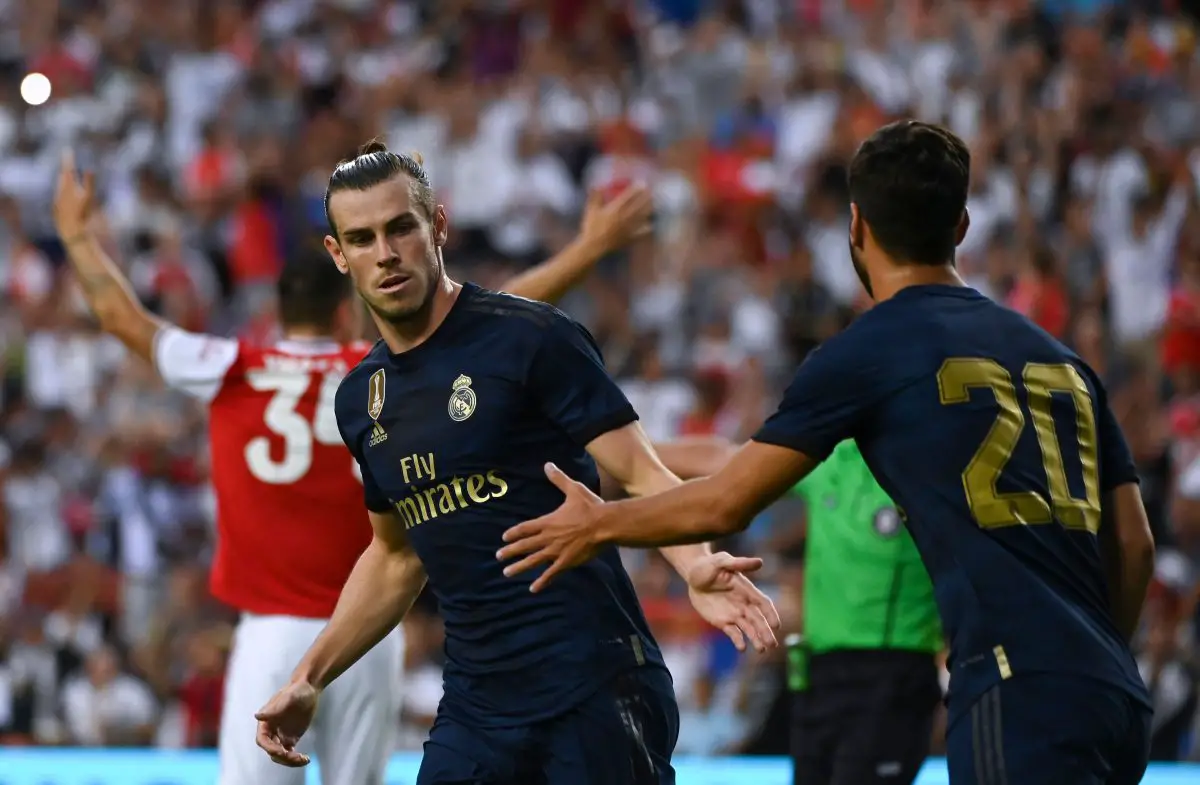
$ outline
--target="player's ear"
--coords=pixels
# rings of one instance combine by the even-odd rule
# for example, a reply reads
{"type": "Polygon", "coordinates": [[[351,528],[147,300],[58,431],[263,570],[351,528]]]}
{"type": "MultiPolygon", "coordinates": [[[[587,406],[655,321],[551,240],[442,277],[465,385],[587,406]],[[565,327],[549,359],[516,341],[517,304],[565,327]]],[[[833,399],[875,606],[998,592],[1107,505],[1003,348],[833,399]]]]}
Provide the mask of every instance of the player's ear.
{"type": "Polygon", "coordinates": [[[965,237],[969,227],[970,221],[968,209],[964,208],[960,221],[956,230],[955,243],[955,247],[961,244],[965,237]]]}
{"type": "Polygon", "coordinates": [[[433,235],[435,246],[440,247],[444,246],[448,238],[448,220],[444,206],[441,204],[437,204],[434,211],[433,220],[433,235]]]}
{"type": "Polygon", "coordinates": [[[323,241],[324,247],[339,270],[344,275],[349,273],[349,267],[341,251],[340,246],[335,238],[330,235],[326,235],[323,241]]]}
{"type": "Polygon", "coordinates": [[[851,246],[861,252],[864,250],[865,234],[862,219],[856,204],[851,202],[850,207],[851,211],[850,226],[850,242],[851,246]]]}

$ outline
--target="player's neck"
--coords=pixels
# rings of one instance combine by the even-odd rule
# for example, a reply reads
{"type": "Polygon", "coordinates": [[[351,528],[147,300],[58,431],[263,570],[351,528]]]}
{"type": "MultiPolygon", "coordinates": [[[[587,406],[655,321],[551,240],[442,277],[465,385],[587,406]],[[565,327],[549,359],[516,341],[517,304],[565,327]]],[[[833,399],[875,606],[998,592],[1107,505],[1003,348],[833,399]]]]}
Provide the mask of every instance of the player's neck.
{"type": "Polygon", "coordinates": [[[876,303],[889,299],[904,289],[915,286],[932,285],[967,286],[953,266],[949,264],[939,266],[917,265],[910,264],[890,266],[882,272],[872,276],[873,299],[876,303]]]}
{"type": "Polygon", "coordinates": [[[456,301],[462,289],[462,285],[443,276],[424,313],[399,322],[386,321],[372,314],[383,339],[392,353],[397,354],[408,351],[425,342],[443,323],[456,301]]]}

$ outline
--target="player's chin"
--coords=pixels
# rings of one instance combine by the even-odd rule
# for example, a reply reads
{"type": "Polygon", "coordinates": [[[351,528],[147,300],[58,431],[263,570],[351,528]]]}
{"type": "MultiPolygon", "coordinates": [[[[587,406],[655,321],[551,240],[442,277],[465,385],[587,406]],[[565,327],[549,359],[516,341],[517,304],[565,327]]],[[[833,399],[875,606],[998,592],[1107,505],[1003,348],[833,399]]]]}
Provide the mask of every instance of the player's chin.
{"type": "Polygon", "coordinates": [[[370,301],[371,308],[381,317],[390,321],[402,320],[413,316],[421,311],[424,299],[414,292],[402,291],[394,292],[375,292],[370,301]]]}

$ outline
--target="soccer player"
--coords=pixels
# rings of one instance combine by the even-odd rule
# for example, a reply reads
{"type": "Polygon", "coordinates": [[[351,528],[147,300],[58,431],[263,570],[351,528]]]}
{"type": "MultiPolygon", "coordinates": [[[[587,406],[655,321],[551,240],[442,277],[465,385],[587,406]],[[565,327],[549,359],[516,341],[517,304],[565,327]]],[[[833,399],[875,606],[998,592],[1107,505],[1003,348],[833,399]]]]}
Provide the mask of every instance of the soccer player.
{"type": "MultiPolygon", "coordinates": [[[[133,353],[153,363],[166,383],[208,404],[212,474],[218,505],[218,537],[211,581],[213,594],[241,612],[227,675],[220,734],[220,785],[293,785],[304,781],[303,773],[274,765],[254,745],[255,711],[274,693],[331,616],[343,584],[372,537],[354,461],[344,447],[334,418],[334,394],[345,373],[362,359],[370,345],[348,341],[357,302],[345,277],[326,259],[299,260],[288,265],[277,284],[284,340],[264,346],[188,332],[159,320],[142,307],[120,271],[107,256],[91,226],[93,211],[90,178],[78,181],[71,157],[64,159],[54,210],[58,229],[89,304],[104,329],[120,338],[133,353]]],[[[311,738],[325,785],[368,785],[381,782],[393,742],[403,647],[398,630],[353,668],[327,694],[311,738]]],[[[555,299],[582,277],[598,259],[648,228],[652,202],[644,191],[633,190],[607,204],[590,201],[580,237],[556,258],[509,282],[507,288],[537,298],[555,299]]]]}
{"type": "Polygon", "coordinates": [[[1133,785],[1146,766],[1151,704],[1129,648],[1153,568],[1153,544],[1129,451],[1097,377],[1075,354],[1027,320],[965,286],[954,270],[954,250],[967,231],[968,151],[960,139],[935,125],[906,121],[883,126],[863,143],[850,164],[851,217],[849,235],[854,266],[876,304],[842,333],[826,342],[803,362],[777,411],[719,473],[654,496],[605,504],[553,466],[547,472],[567,497],[560,510],[507,531],[508,546],[498,554],[513,575],[550,562],[531,588],[548,591],[551,578],[610,544],[653,546],[702,541],[734,533],[826,458],[839,442],[853,437],[882,488],[898,505],[931,577],[951,649],[948,739],[948,767],[954,785],[1013,783],[1025,785],[1133,785]]]}
{"type": "MultiPolygon", "coordinates": [[[[337,268],[351,277],[383,337],[342,383],[336,395],[337,425],[361,468],[365,498],[375,535],[347,582],[330,622],[293,673],[292,679],[259,713],[258,743],[279,763],[302,767],[309,759],[294,748],[326,688],[397,625],[428,579],[446,626],[444,694],[417,777],[420,785],[464,784],[631,785],[674,782],[669,760],[679,726],[671,682],[616,549],[608,547],[548,592],[532,594],[528,582],[507,580],[495,558],[503,530],[521,520],[554,509],[561,497],[541,468],[550,459],[591,488],[598,484],[597,463],[634,495],[650,493],[679,483],[655,457],[627,400],[606,373],[597,348],[585,329],[551,306],[449,280],[441,258],[449,224],[418,161],[375,146],[333,172],[327,198],[332,232],[324,241],[337,268]]],[[[760,567],[762,561],[712,553],[705,545],[663,551],[689,585],[691,600],[702,616],[743,645],[746,636],[758,650],[774,643],[775,608],[741,573],[760,567]]]]}

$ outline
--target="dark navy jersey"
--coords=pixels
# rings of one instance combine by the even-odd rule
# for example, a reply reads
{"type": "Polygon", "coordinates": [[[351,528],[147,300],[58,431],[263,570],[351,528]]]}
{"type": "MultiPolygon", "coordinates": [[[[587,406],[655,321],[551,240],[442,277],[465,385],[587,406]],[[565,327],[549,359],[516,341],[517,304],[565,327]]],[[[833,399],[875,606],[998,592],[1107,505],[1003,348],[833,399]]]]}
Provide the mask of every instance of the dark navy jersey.
{"type": "Polygon", "coordinates": [[[382,340],[343,381],[336,397],[337,419],[343,438],[361,465],[367,508],[398,513],[426,570],[446,628],[445,696],[442,709],[476,725],[511,725],[537,721],[568,710],[624,668],[662,661],[616,548],[609,548],[589,563],[565,573],[544,591],[532,595],[528,587],[539,571],[507,579],[495,556],[506,528],[557,509],[564,497],[544,476],[544,463],[552,461],[571,477],[599,491],[597,467],[584,448],[593,438],[636,421],[636,413],[604,368],[599,352],[587,331],[554,307],[466,284],[442,325],[426,342],[402,354],[391,354],[382,340]]]}
{"type": "Polygon", "coordinates": [[[753,439],[793,449],[822,461],[843,438],[855,438],[876,479],[900,507],[932,580],[951,651],[950,709],[953,717],[996,681],[1023,673],[1057,672],[1088,676],[1119,687],[1148,702],[1134,659],[1112,620],[1098,540],[1103,492],[1138,479],[1130,451],[1112,415],[1101,382],[1076,355],[1025,318],[966,287],[920,286],[905,289],[875,307],[810,355],[800,367],[779,408],[753,439]]]}

